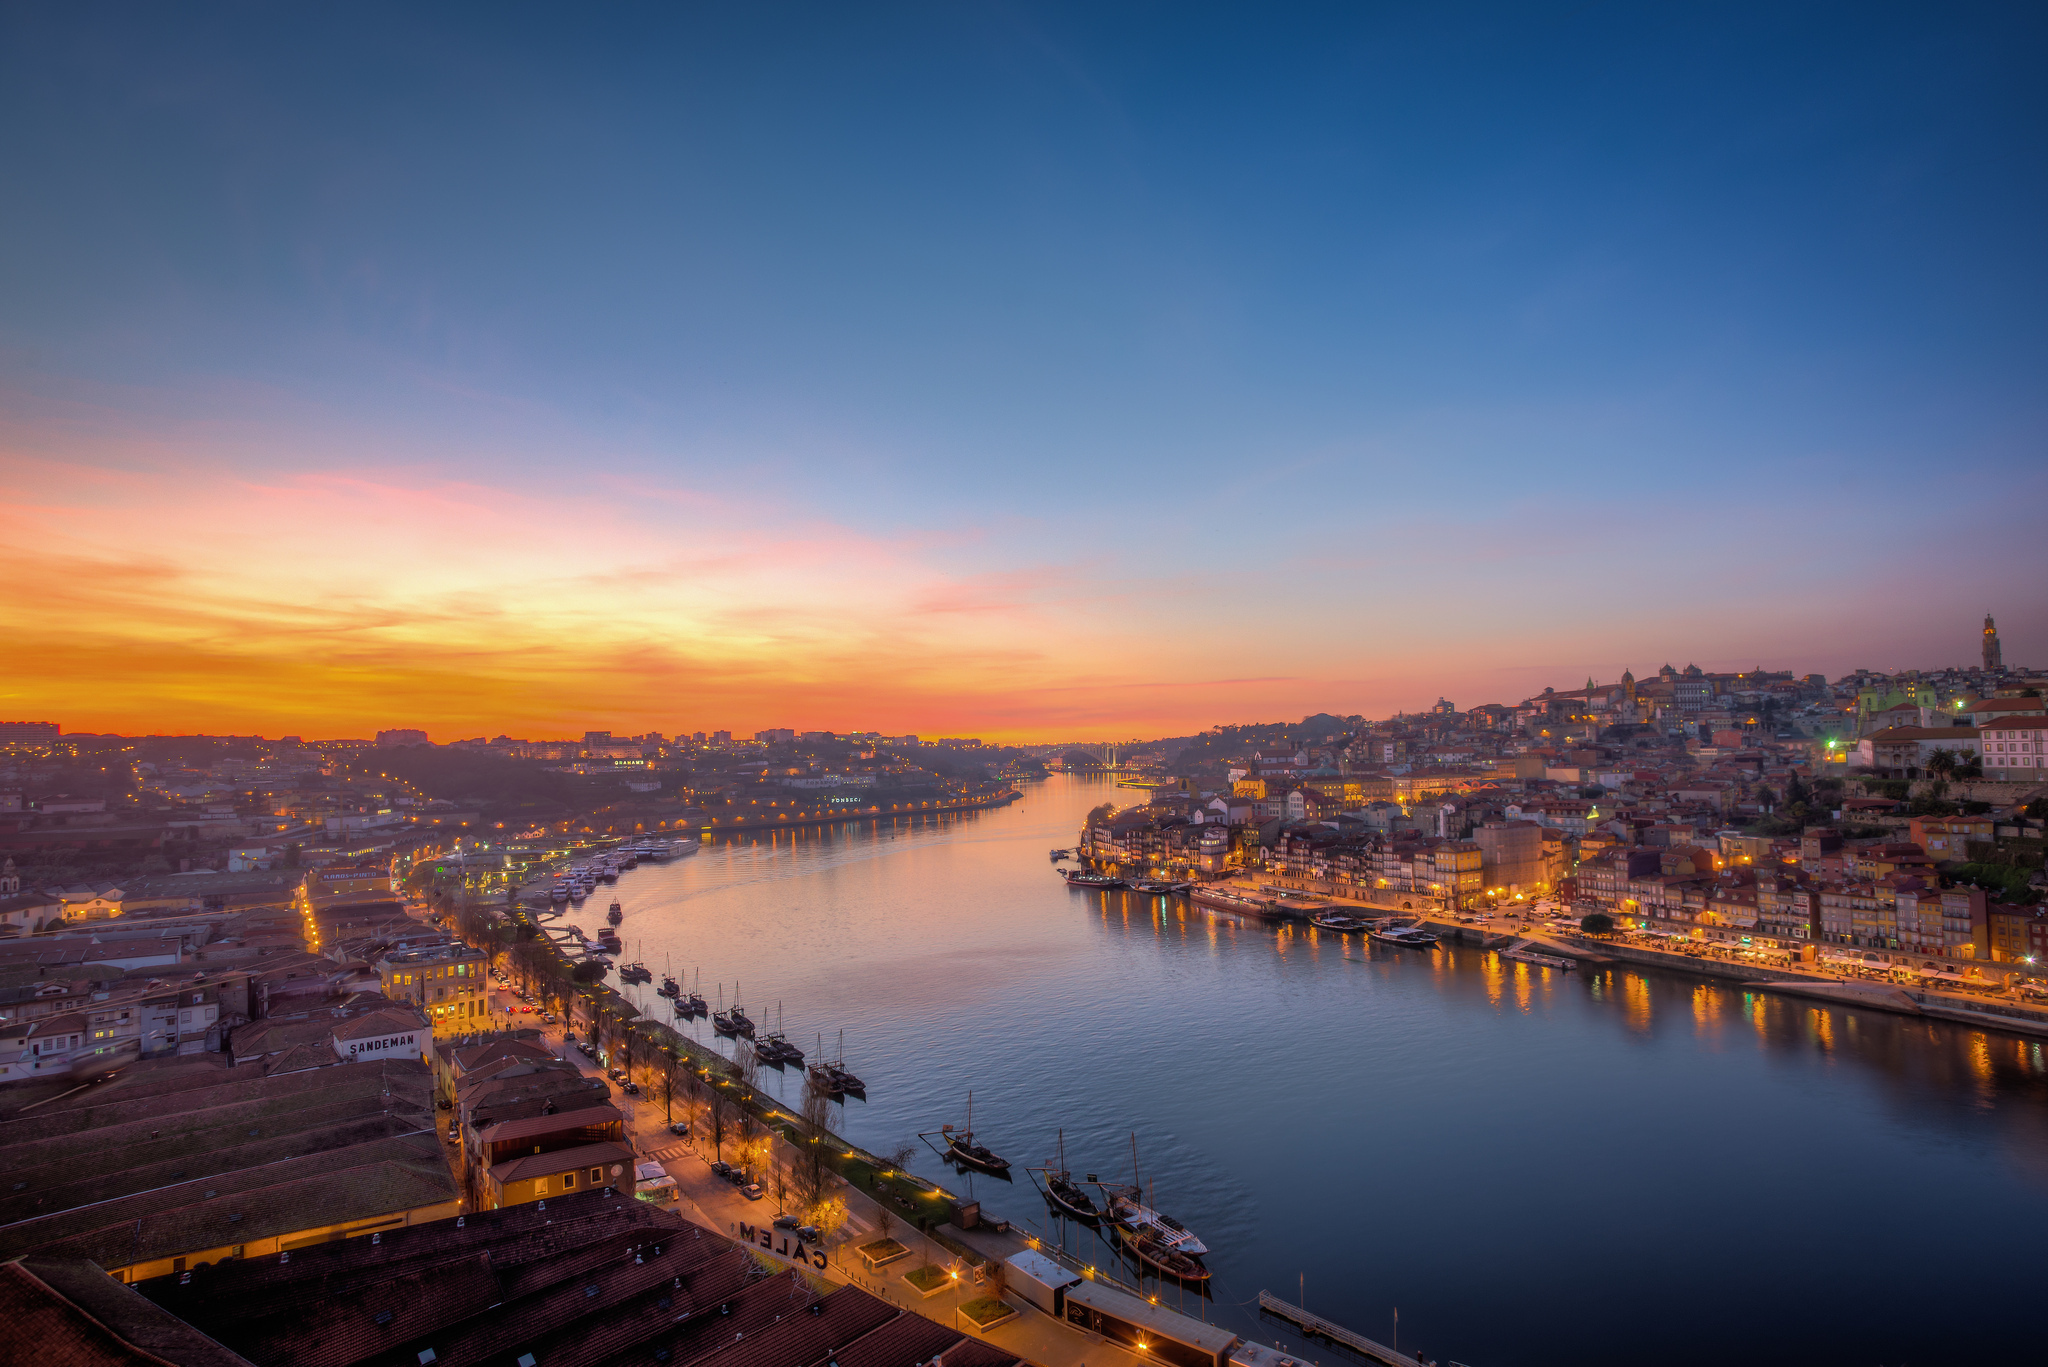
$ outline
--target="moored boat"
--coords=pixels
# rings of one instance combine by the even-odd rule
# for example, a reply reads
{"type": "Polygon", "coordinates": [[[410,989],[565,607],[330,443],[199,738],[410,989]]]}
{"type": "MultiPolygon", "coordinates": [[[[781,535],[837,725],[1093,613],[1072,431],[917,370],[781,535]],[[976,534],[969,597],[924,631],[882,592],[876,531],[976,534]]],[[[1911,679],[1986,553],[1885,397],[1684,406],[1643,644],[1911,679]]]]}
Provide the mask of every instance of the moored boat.
{"type": "Polygon", "coordinates": [[[1127,888],[1128,884],[1122,879],[1086,870],[1061,870],[1061,875],[1070,886],[1098,890],[1115,890],[1127,888]]]}
{"type": "Polygon", "coordinates": [[[1079,1183],[1073,1182],[1071,1173],[1064,1164],[1063,1130],[1058,1133],[1058,1166],[1049,1165],[1041,1171],[1045,1178],[1045,1194],[1049,1203],[1058,1212],[1091,1224],[1099,1220],[1101,1212],[1079,1183]]]}
{"type": "Polygon", "coordinates": [[[1394,947],[1429,948],[1435,946],[1440,938],[1435,934],[1411,925],[1372,928],[1369,932],[1370,938],[1378,943],[1394,947]]]}
{"type": "Polygon", "coordinates": [[[949,1124],[942,1126],[941,1134],[947,1139],[947,1156],[957,1163],[977,1168],[994,1174],[1006,1174],[1011,1164],[977,1141],[972,1126],[972,1091],[968,1094],[966,1127],[957,1129],[949,1124]]]}
{"type": "Polygon", "coordinates": [[[1189,1282],[1206,1281],[1211,1275],[1209,1269],[1195,1256],[1182,1252],[1162,1242],[1150,1230],[1136,1230],[1119,1223],[1115,1227],[1119,1236],[1137,1259],[1162,1274],[1189,1282]]]}

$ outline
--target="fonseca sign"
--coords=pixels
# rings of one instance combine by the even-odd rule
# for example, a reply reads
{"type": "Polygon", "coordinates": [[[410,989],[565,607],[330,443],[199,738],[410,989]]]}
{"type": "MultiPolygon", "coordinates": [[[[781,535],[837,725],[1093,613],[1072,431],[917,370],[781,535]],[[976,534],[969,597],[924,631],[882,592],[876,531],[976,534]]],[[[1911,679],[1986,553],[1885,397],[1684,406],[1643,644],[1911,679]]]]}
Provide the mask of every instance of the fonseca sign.
{"type": "Polygon", "coordinates": [[[830,1265],[825,1249],[811,1247],[802,1240],[768,1227],[757,1228],[749,1224],[741,1223],[738,1228],[740,1238],[762,1249],[789,1259],[806,1262],[818,1270],[824,1270],[830,1265]]]}

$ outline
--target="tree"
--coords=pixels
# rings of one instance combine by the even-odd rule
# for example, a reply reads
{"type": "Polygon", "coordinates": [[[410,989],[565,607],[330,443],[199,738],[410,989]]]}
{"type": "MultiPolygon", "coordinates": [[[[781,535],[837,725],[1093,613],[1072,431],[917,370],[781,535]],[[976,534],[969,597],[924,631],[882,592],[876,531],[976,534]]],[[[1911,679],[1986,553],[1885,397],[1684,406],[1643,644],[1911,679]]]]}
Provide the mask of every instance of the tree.
{"type": "Polygon", "coordinates": [[[1944,781],[1958,768],[1958,759],[1955,751],[1945,748],[1937,748],[1927,756],[1923,766],[1931,777],[1939,781],[1944,781]]]}
{"type": "Polygon", "coordinates": [[[714,1085],[709,1089],[708,1102],[708,1122],[714,1144],[714,1157],[722,1160],[724,1144],[726,1140],[731,1120],[731,1102],[724,1087],[714,1085]]]}
{"type": "Polygon", "coordinates": [[[605,965],[595,960],[587,960],[577,964],[572,972],[572,979],[579,983],[593,983],[603,980],[606,971],[605,965]]]}
{"type": "Polygon", "coordinates": [[[1588,934],[1601,935],[1611,934],[1615,928],[1615,921],[1609,914],[1595,912],[1583,917],[1580,924],[1582,931],[1588,934]]]}
{"type": "Polygon", "coordinates": [[[803,1096],[800,1114],[806,1144],[801,1180],[802,1194],[807,1203],[816,1202],[824,1187],[824,1152],[830,1136],[829,1123],[831,1116],[831,1097],[818,1087],[807,1083],[803,1096]]]}
{"type": "Polygon", "coordinates": [[[1784,796],[1785,804],[1789,807],[1807,804],[1811,799],[1811,791],[1795,771],[1786,785],[1784,796]]]}

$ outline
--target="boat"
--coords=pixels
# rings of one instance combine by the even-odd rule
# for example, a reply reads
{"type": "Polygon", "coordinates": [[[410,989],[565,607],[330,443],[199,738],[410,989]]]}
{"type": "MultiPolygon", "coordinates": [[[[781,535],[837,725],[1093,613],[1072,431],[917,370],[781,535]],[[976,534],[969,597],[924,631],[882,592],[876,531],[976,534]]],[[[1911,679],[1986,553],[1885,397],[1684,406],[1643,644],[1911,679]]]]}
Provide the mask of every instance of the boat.
{"type": "Polygon", "coordinates": [[[1569,958],[1544,954],[1526,949],[1510,948],[1499,952],[1503,959],[1557,969],[1561,971],[1571,971],[1576,969],[1578,962],[1569,958]]]}
{"type": "Polygon", "coordinates": [[[736,981],[734,1006],[714,1013],[712,1017],[714,1029],[720,1033],[732,1036],[754,1037],[757,1027],[745,1014],[739,1002],[739,989],[736,981]]]}
{"type": "Polygon", "coordinates": [[[1192,883],[1163,880],[1147,879],[1130,882],[1129,887],[1138,892],[1151,895],[1175,895],[1187,892],[1192,888],[1192,883]]]}
{"type": "Polygon", "coordinates": [[[617,925],[623,921],[623,911],[620,903],[615,898],[610,905],[608,912],[608,918],[611,924],[617,925]]]}
{"type": "Polygon", "coordinates": [[[1045,1192],[1048,1202],[1059,1212],[1081,1221],[1095,1224],[1100,1218],[1101,1212],[1079,1183],[1074,1182],[1064,1160],[1063,1135],[1063,1129],[1058,1134],[1058,1167],[1049,1166],[1040,1170],[1045,1178],[1045,1192]]]}
{"type": "Polygon", "coordinates": [[[1064,849],[1054,849],[1050,851],[1050,857],[1052,861],[1057,862],[1070,857],[1072,851],[1064,849]]]}
{"type": "MultiPolygon", "coordinates": [[[[827,1095],[836,1096],[851,1094],[864,1097],[866,1090],[864,1082],[844,1067],[844,1030],[839,1035],[839,1057],[833,1060],[814,1062],[807,1067],[807,1078],[813,1088],[827,1095]]],[[[822,1055],[822,1037],[820,1033],[818,1051],[822,1055]]]]}
{"type": "Polygon", "coordinates": [[[550,890],[550,900],[555,903],[565,903],[569,901],[571,896],[569,887],[562,883],[556,883],[550,890]]]}
{"type": "Polygon", "coordinates": [[[1370,938],[1377,943],[1397,947],[1430,948],[1438,943],[1439,936],[1413,925],[1375,927],[1369,931],[1370,938]]]}
{"type": "Polygon", "coordinates": [[[665,968],[661,986],[657,991],[657,995],[673,998],[680,998],[681,990],[677,981],[672,975],[672,964],[665,958],[665,968]]]}
{"type": "Polygon", "coordinates": [[[1136,1141],[1132,1133],[1133,1181],[1128,1185],[1099,1184],[1107,1196],[1108,1215],[1116,1224],[1120,1234],[1142,1235],[1160,1249],[1185,1256],[1198,1258],[1210,1250],[1191,1230],[1153,1207],[1142,1199],[1142,1186],[1139,1180],[1136,1141]]]}
{"type": "Polygon", "coordinates": [[[1337,912],[1323,912],[1310,916],[1311,924],[1323,929],[1349,933],[1365,932],[1368,928],[1366,922],[1358,918],[1337,912]]]}
{"type": "Polygon", "coordinates": [[[636,962],[620,966],[619,973],[622,981],[630,983],[643,983],[652,981],[652,972],[641,962],[636,962]]]}
{"type": "Polygon", "coordinates": [[[1195,1282],[1208,1280],[1212,1274],[1197,1257],[1180,1251],[1163,1242],[1149,1230],[1136,1230],[1119,1223],[1115,1231],[1137,1259],[1160,1273],[1184,1281],[1195,1282]]]}
{"type": "Polygon", "coordinates": [[[758,1061],[780,1068],[787,1064],[803,1064],[805,1057],[804,1052],[788,1040],[782,1029],[782,1009],[779,1001],[777,1010],[778,1022],[776,1030],[763,1036],[756,1046],[756,1057],[758,1061]]]}
{"type": "Polygon", "coordinates": [[[1070,886],[1099,890],[1112,890],[1123,889],[1128,886],[1124,880],[1107,875],[1084,870],[1060,870],[1061,875],[1070,886]]]}
{"type": "Polygon", "coordinates": [[[967,1127],[957,1130],[950,1124],[943,1126],[941,1133],[947,1138],[947,1156],[957,1163],[997,1174],[1007,1173],[1011,1164],[983,1145],[977,1143],[971,1125],[971,1090],[968,1094],[968,1116],[967,1127]]]}

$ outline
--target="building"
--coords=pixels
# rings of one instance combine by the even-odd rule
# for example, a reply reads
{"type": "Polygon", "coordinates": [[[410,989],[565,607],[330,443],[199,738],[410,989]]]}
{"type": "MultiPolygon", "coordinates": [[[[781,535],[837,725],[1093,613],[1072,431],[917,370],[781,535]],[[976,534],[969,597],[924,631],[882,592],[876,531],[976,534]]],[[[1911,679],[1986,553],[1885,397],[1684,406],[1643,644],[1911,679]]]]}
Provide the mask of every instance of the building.
{"type": "Polygon", "coordinates": [[[1473,833],[1473,841],[1481,851],[1482,885],[1487,888],[1519,891],[1547,883],[1543,825],[1533,820],[1488,821],[1473,833]]]}
{"type": "Polygon", "coordinates": [[[2048,783],[2048,715],[2010,715],[1994,721],[1982,731],[1982,765],[1986,779],[2026,782],[2048,783]]]}
{"type": "MultiPolygon", "coordinates": [[[[125,1292],[255,1367],[355,1367],[471,1363],[486,1367],[547,1367],[554,1365],[704,1367],[896,1367],[1018,1367],[1014,1354],[850,1286],[830,1288],[799,1276],[767,1275],[768,1266],[794,1264],[792,1238],[742,1224],[738,1241],[643,1202],[607,1196],[601,1190],[402,1227],[292,1252],[292,1257],[228,1260],[190,1278],[167,1277],[125,1292]]],[[[188,1359],[168,1350],[161,1356],[184,1367],[224,1367],[218,1358],[188,1359]]],[[[128,1313],[98,1308],[96,1321],[133,1323],[128,1313]]]]}
{"type": "Polygon", "coordinates": [[[381,992],[395,1002],[409,1003],[426,1016],[436,1036],[471,1034],[487,1027],[489,1013],[486,974],[487,959],[483,952],[459,941],[416,948],[394,948],[375,961],[381,992]]]}
{"type": "Polygon", "coordinates": [[[14,1176],[14,1190],[0,1189],[0,1258],[31,1256],[88,1260],[124,1282],[178,1275],[207,1264],[291,1253],[333,1240],[384,1232],[460,1214],[457,1185],[435,1135],[431,1078],[417,1059],[268,1075],[203,1055],[134,1063],[107,1087],[73,1090],[53,1083],[50,1099],[10,1121],[0,1147],[0,1167],[14,1176]]]}
{"type": "Polygon", "coordinates": [[[389,729],[376,732],[376,748],[396,748],[431,744],[428,735],[424,730],[410,729],[389,729]]]}
{"type": "Polygon", "coordinates": [[[420,1012],[414,1008],[398,1006],[379,1010],[345,1022],[332,1032],[332,1048],[337,1058],[350,1062],[393,1060],[416,1060],[425,1065],[430,1055],[432,1031],[420,1012]]]}
{"type": "Polygon", "coordinates": [[[1989,672],[2002,671],[2002,649],[1992,615],[1987,612],[1983,628],[1982,657],[1984,671],[1989,672]]]}
{"type": "Polygon", "coordinates": [[[43,745],[53,743],[60,738],[60,724],[44,722],[0,721],[0,745],[43,745]]]}

